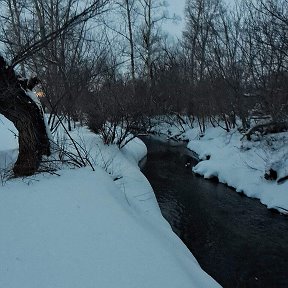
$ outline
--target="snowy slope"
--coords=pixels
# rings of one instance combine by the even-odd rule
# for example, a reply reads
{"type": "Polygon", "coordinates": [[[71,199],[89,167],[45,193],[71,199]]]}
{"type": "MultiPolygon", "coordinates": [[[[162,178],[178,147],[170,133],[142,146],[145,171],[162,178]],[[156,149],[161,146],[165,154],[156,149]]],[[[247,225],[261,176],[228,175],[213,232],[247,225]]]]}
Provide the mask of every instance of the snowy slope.
{"type": "MultiPolygon", "coordinates": [[[[217,283],[202,270],[193,256],[182,242],[172,231],[169,225],[161,214],[152,189],[136,164],[146,152],[145,145],[137,138],[121,151],[114,146],[104,146],[98,137],[85,129],[81,128],[73,136],[79,141],[84,141],[87,149],[94,161],[95,172],[89,168],[73,169],[64,169],[56,172],[60,175],[40,174],[23,179],[8,180],[0,189],[0,287],[11,288],[87,288],[94,287],[117,288],[204,287],[220,287],[217,283]]],[[[4,149],[0,148],[2,154],[11,154],[11,147],[15,150],[15,144],[9,143],[4,149]]],[[[4,131],[3,124],[0,130],[1,144],[5,144],[4,131]]]]}

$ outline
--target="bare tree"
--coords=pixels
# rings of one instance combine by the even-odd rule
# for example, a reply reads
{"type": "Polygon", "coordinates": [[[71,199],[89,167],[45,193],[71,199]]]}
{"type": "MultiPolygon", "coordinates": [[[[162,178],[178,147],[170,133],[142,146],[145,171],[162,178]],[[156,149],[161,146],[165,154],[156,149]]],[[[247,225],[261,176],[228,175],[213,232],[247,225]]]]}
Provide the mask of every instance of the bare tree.
{"type": "MultiPolygon", "coordinates": [[[[250,71],[251,77],[253,81],[253,93],[258,96],[258,109],[265,117],[270,116],[271,122],[270,129],[275,130],[287,129],[287,116],[288,108],[287,104],[288,98],[287,94],[288,88],[286,83],[288,78],[287,72],[288,64],[288,56],[287,52],[288,46],[287,34],[288,26],[288,2],[284,0],[271,1],[267,0],[259,0],[252,3],[246,1],[247,10],[250,11],[246,22],[245,47],[245,51],[250,71]]],[[[269,126],[265,123],[265,130],[269,130],[269,126]]],[[[262,122],[259,129],[263,130],[261,126],[262,122]]]]}
{"type": "Polygon", "coordinates": [[[31,81],[27,84],[18,79],[13,69],[5,61],[2,56],[0,59],[0,113],[13,122],[19,133],[19,155],[13,170],[16,176],[29,175],[34,173],[37,169],[40,163],[42,155],[50,155],[50,145],[44,121],[44,116],[41,110],[29,95],[29,92],[37,82],[31,81]]]}
{"type": "Polygon", "coordinates": [[[134,38],[133,28],[135,20],[133,20],[134,15],[132,14],[135,14],[135,9],[136,7],[135,0],[124,0],[123,3],[119,3],[120,7],[124,9],[126,15],[128,30],[128,36],[126,37],[129,43],[130,50],[129,54],[130,60],[131,69],[131,73],[133,85],[135,85],[136,78],[135,65],[135,42],[134,38]]]}
{"type": "MultiPolygon", "coordinates": [[[[16,74],[13,68],[19,64],[31,59],[38,52],[48,47],[50,43],[68,31],[70,31],[78,25],[102,12],[105,5],[108,1],[99,1],[92,2],[92,4],[80,11],[74,10],[74,12],[69,14],[59,26],[53,27],[45,34],[43,25],[39,22],[41,26],[40,34],[31,29],[32,35],[27,34],[21,38],[27,40],[24,45],[23,42],[17,43],[23,45],[16,50],[12,49],[16,44],[13,39],[9,39],[9,34],[7,31],[1,40],[15,52],[10,63],[7,63],[1,56],[0,61],[0,112],[6,117],[13,122],[19,132],[19,155],[13,170],[16,176],[29,175],[36,171],[40,163],[42,155],[49,155],[50,151],[49,141],[41,107],[34,101],[33,96],[30,97],[29,91],[35,86],[36,81],[22,81],[16,74]]],[[[39,4],[40,2],[33,0],[34,4],[39,4]]],[[[36,24],[32,21],[31,25],[36,24]]],[[[17,11],[21,11],[20,7],[17,11]]],[[[5,18],[5,15],[0,15],[5,18]]]]}
{"type": "Polygon", "coordinates": [[[142,59],[144,63],[144,77],[149,85],[153,79],[153,65],[157,59],[161,38],[163,38],[163,34],[161,34],[161,28],[159,24],[168,18],[165,12],[163,4],[159,1],[145,0],[139,0],[140,6],[141,7],[138,11],[138,13],[142,18],[142,22],[141,20],[138,42],[140,54],[142,59]]]}
{"type": "Polygon", "coordinates": [[[183,47],[187,50],[189,59],[191,72],[190,71],[191,84],[193,85],[195,82],[200,81],[207,75],[207,58],[208,50],[211,44],[211,39],[214,33],[214,27],[217,26],[217,23],[220,19],[220,13],[222,6],[222,2],[219,0],[191,0],[186,2],[186,28],[183,34],[183,47]]]}

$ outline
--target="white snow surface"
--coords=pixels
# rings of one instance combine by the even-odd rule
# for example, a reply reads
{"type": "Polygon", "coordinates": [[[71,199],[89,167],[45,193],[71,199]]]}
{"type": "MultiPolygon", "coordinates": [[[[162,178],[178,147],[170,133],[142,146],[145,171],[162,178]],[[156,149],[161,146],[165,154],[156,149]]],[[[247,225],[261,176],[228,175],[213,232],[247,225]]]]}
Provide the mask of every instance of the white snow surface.
{"type": "Polygon", "coordinates": [[[201,160],[193,169],[194,172],[204,176],[204,178],[210,178],[216,176],[220,182],[225,183],[229,186],[235,188],[237,192],[242,192],[249,197],[257,198],[269,208],[274,208],[285,214],[288,209],[288,181],[278,185],[277,181],[265,180],[264,175],[267,170],[267,166],[271,166],[271,163],[279,163],[278,171],[281,176],[287,168],[287,163],[278,159],[284,159],[288,152],[288,133],[283,133],[265,136],[257,141],[248,141],[245,139],[241,140],[243,136],[236,130],[227,132],[220,128],[208,128],[204,137],[198,138],[194,136],[197,134],[197,129],[191,130],[188,134],[189,141],[188,148],[197,153],[201,160]],[[208,155],[209,160],[206,160],[208,155]]]}
{"type": "Polygon", "coordinates": [[[12,122],[9,121],[4,117],[0,115],[0,169],[3,169],[7,167],[11,167],[11,166],[16,160],[18,153],[18,141],[17,143],[18,137],[18,133],[15,127],[12,122]]]}
{"type": "MultiPolygon", "coordinates": [[[[97,287],[108,288],[164,288],[220,287],[211,277],[204,272],[188,249],[174,233],[161,214],[153,191],[149,183],[137,166],[138,161],[146,154],[146,147],[137,137],[121,150],[114,146],[104,146],[98,136],[83,128],[80,128],[72,133],[73,137],[83,144],[93,160],[94,172],[91,168],[65,169],[56,172],[60,175],[40,174],[22,179],[11,179],[0,187],[0,287],[11,288],[93,288],[97,287]]],[[[0,127],[0,147],[1,155],[12,155],[17,148],[17,141],[6,128],[12,124],[1,116],[0,127]]],[[[1,166],[5,157],[1,156],[0,161],[1,166]]]]}

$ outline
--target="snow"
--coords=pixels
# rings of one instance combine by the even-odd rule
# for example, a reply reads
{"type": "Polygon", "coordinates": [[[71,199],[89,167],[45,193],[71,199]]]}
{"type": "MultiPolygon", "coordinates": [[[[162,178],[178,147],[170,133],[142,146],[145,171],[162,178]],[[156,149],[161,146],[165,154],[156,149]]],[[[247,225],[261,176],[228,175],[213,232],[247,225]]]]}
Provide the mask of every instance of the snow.
{"type": "Polygon", "coordinates": [[[5,117],[1,116],[0,117],[0,129],[1,133],[0,142],[1,151],[8,150],[17,149],[18,147],[17,139],[18,134],[17,130],[11,121],[8,121],[5,117]]]}
{"type": "Polygon", "coordinates": [[[41,103],[39,99],[34,91],[28,90],[29,91],[25,91],[25,94],[38,106],[39,110],[43,111],[41,110],[43,110],[42,107],[41,103]]]}
{"type": "MultiPolygon", "coordinates": [[[[217,177],[221,183],[224,183],[231,187],[235,188],[237,192],[242,192],[249,197],[258,198],[265,205],[269,208],[274,208],[282,212],[286,211],[280,208],[288,209],[288,182],[280,184],[274,181],[265,180],[264,176],[267,170],[267,166],[273,166],[278,163],[277,169],[279,177],[283,177],[287,168],[287,158],[283,158],[287,153],[288,133],[277,134],[264,136],[260,141],[250,142],[245,139],[241,140],[243,136],[236,130],[227,132],[220,128],[210,128],[206,130],[204,137],[195,138],[189,137],[189,142],[187,147],[198,154],[198,156],[201,160],[193,169],[194,172],[208,178],[217,177]],[[275,143],[271,143],[271,139],[275,139],[275,143]]],[[[191,136],[194,131],[190,131],[191,136]]]]}
{"type": "Polygon", "coordinates": [[[273,208],[284,214],[288,213],[288,181],[281,181],[284,177],[288,175],[288,132],[267,135],[261,136],[257,135],[253,135],[253,141],[248,141],[236,128],[228,132],[220,127],[213,127],[208,124],[205,133],[201,133],[196,121],[193,124],[194,128],[191,128],[191,123],[179,125],[177,118],[169,117],[158,117],[157,121],[162,120],[153,129],[154,132],[166,135],[168,139],[175,139],[188,141],[187,148],[194,152],[199,162],[196,166],[192,168],[193,172],[207,179],[217,177],[220,182],[226,184],[249,197],[256,198],[269,208],[273,208]],[[277,177],[276,181],[266,180],[264,176],[271,168],[277,172],[277,177]]]}
{"type": "MultiPolygon", "coordinates": [[[[47,118],[45,117],[43,108],[40,100],[34,91],[28,90],[24,92],[31,100],[32,101],[36,104],[40,111],[43,115],[46,131],[47,134],[50,141],[51,142],[53,143],[53,137],[49,128],[48,121],[47,123],[47,118]]],[[[53,145],[51,145],[53,151],[53,145]]]]}
{"type": "Polygon", "coordinates": [[[18,133],[15,127],[12,122],[8,121],[7,119],[2,116],[0,116],[0,166],[0,170],[4,169],[6,167],[10,167],[16,160],[18,153],[18,145],[17,141],[18,133]]]}
{"type": "MultiPolygon", "coordinates": [[[[200,287],[220,287],[211,277],[204,272],[188,249],[173,232],[170,226],[162,216],[151,186],[136,164],[146,153],[146,148],[143,142],[136,138],[129,142],[123,149],[119,150],[115,145],[104,146],[99,136],[80,126],[72,134],[73,138],[84,147],[81,151],[90,156],[95,172],[89,167],[70,169],[64,167],[55,174],[43,173],[22,179],[9,179],[0,188],[0,287],[11,288],[88,288],[92,287],[119,288],[200,287]]],[[[17,147],[16,140],[7,129],[11,123],[1,116],[0,139],[1,154],[10,155],[17,147]]]]}

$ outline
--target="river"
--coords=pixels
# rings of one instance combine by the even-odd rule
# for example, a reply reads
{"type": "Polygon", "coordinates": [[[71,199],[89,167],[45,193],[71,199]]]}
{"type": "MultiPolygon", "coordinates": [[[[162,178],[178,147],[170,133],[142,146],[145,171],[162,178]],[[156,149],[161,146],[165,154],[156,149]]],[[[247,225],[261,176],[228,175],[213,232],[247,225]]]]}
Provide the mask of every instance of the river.
{"type": "Polygon", "coordinates": [[[175,233],[179,236],[196,258],[203,269],[224,287],[288,287],[288,217],[269,210],[257,200],[246,197],[238,193],[223,184],[206,180],[193,174],[191,166],[196,165],[197,161],[192,158],[192,154],[182,143],[178,144],[174,142],[168,143],[149,137],[142,138],[148,149],[147,162],[142,170],[154,189],[157,199],[163,215],[170,224],[175,233]]]}

